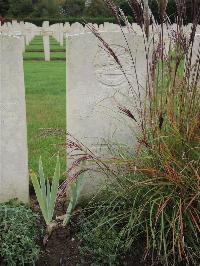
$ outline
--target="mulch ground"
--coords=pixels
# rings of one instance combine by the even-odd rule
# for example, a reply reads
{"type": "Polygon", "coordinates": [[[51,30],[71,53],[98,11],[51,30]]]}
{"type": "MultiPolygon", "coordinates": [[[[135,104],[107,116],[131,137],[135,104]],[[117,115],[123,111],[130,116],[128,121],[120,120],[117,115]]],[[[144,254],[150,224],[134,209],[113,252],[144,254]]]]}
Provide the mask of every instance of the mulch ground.
{"type": "MultiPolygon", "coordinates": [[[[77,209],[77,210],[70,223],[66,228],[61,227],[54,230],[44,245],[44,234],[41,234],[38,238],[38,243],[41,248],[41,254],[39,260],[36,264],[38,266],[46,266],[44,265],[53,266],[68,266],[87,265],[91,265],[91,260],[90,256],[84,256],[80,254],[80,248],[79,250],[80,242],[76,235],[81,215],[80,216],[81,209],[77,209]]],[[[60,203],[56,207],[55,212],[55,216],[61,216],[65,212],[65,208],[64,204],[60,203]]],[[[31,201],[32,208],[34,212],[40,214],[40,209],[34,197],[31,201]]],[[[45,229],[45,225],[43,221],[42,216],[38,222],[37,226],[40,233],[41,229],[45,229]]]]}
{"type": "Polygon", "coordinates": [[[56,229],[52,234],[51,238],[49,239],[45,248],[43,247],[40,258],[37,264],[35,264],[39,266],[48,265],[53,265],[51,266],[58,265],[67,265],[74,266],[80,263],[82,261],[81,260],[78,247],[79,247],[79,242],[73,235],[70,231],[70,229],[56,229]]]}

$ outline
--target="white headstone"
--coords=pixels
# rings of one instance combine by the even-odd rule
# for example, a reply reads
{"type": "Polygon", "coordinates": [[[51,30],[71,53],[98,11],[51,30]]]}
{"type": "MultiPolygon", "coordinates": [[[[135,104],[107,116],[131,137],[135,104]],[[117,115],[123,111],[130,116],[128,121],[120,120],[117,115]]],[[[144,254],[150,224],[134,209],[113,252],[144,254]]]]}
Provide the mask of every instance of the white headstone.
{"type": "Polygon", "coordinates": [[[99,28],[98,24],[93,24],[93,28],[96,30],[100,29],[99,28]]]}
{"type": "Polygon", "coordinates": [[[140,26],[136,23],[133,23],[131,28],[134,33],[137,34],[142,35],[142,30],[140,26]]]}
{"type": "Polygon", "coordinates": [[[64,44],[64,30],[63,23],[60,23],[59,26],[59,32],[60,38],[59,36],[60,44],[62,47],[64,44]]]}
{"type": "Polygon", "coordinates": [[[65,38],[70,31],[70,27],[71,27],[69,22],[66,22],[64,25],[63,29],[64,35],[65,38]]]}
{"type": "Polygon", "coordinates": [[[91,33],[91,29],[93,28],[93,24],[91,23],[87,23],[85,26],[84,31],[85,29],[85,33],[91,33]]]}
{"type": "Polygon", "coordinates": [[[101,31],[99,32],[104,31],[104,24],[100,24],[99,27],[99,31],[101,31]]]}
{"type": "Polygon", "coordinates": [[[84,29],[83,25],[78,22],[76,22],[72,24],[70,28],[69,35],[72,35],[84,33],[84,29]]]}
{"type": "Polygon", "coordinates": [[[21,44],[20,39],[14,37],[0,36],[0,203],[11,199],[16,198],[24,202],[28,202],[29,194],[28,164],[27,151],[27,137],[26,122],[25,99],[24,77],[23,72],[23,64],[21,44]]]}
{"type": "Polygon", "coordinates": [[[43,24],[43,41],[44,51],[45,57],[45,61],[50,61],[50,50],[49,35],[49,21],[44,21],[43,24]]]}
{"type": "MultiPolygon", "coordinates": [[[[99,41],[93,34],[86,34],[75,36],[69,36],[68,40],[67,69],[67,128],[68,132],[74,136],[83,143],[98,156],[103,156],[104,160],[108,155],[107,146],[103,145],[105,143],[117,144],[116,149],[120,143],[130,145],[132,148],[136,142],[136,138],[133,134],[133,130],[136,129],[135,121],[119,113],[119,106],[128,108],[139,122],[138,114],[136,111],[140,104],[138,99],[139,94],[144,95],[146,80],[147,63],[144,45],[144,41],[141,37],[127,34],[127,40],[136,67],[139,87],[136,78],[134,66],[125,41],[120,32],[110,32],[108,33],[102,33],[103,39],[110,44],[112,49],[118,57],[126,75],[125,77],[120,67],[99,41]]],[[[95,187],[101,179],[99,177],[95,179],[98,175],[94,172],[93,179],[86,182],[85,193],[90,194],[95,191],[95,187]]],[[[70,165],[70,159],[67,164],[70,165]]]]}
{"type": "Polygon", "coordinates": [[[198,84],[200,83],[200,79],[198,75],[197,76],[198,72],[199,62],[200,46],[200,34],[196,34],[194,40],[193,46],[191,47],[192,53],[192,59],[190,63],[190,58],[187,59],[187,60],[189,59],[188,64],[191,63],[190,68],[191,73],[190,76],[190,80],[191,84],[196,78],[198,82],[198,84]]]}

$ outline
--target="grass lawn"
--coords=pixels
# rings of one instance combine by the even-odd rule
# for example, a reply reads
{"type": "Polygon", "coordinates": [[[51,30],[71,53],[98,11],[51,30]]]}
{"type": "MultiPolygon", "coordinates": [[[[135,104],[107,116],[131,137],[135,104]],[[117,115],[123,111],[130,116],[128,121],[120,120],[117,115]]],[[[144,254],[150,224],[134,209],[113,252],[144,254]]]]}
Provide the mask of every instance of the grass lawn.
{"type": "MultiPolygon", "coordinates": [[[[26,46],[26,51],[24,54],[24,59],[27,60],[38,60],[40,61],[44,59],[43,42],[41,35],[34,38],[34,40],[29,44],[31,45],[26,46]]],[[[65,43],[63,47],[61,47],[56,41],[56,40],[51,37],[50,38],[50,48],[51,56],[50,54],[51,59],[55,60],[58,59],[58,60],[61,59],[64,61],[66,56],[65,53],[65,43]]]]}
{"type": "MultiPolygon", "coordinates": [[[[39,46],[41,49],[43,46],[43,40],[42,36],[36,36],[26,48],[30,48],[39,46]]],[[[49,38],[51,47],[51,50],[53,45],[53,47],[56,46],[58,47],[56,48],[63,49],[65,48],[65,46],[61,47],[59,43],[52,37],[49,38]]]]}
{"type": "MultiPolygon", "coordinates": [[[[42,52],[26,52],[24,56],[24,59],[36,59],[34,60],[40,59],[44,59],[44,53],[42,52]]],[[[53,59],[61,59],[59,58],[63,59],[64,62],[65,60],[65,53],[63,52],[51,52],[50,58],[53,59]]]]}
{"type": "MultiPolygon", "coordinates": [[[[58,128],[64,130],[66,129],[66,86],[65,77],[66,75],[65,70],[66,68],[65,61],[53,61],[49,62],[39,61],[24,61],[25,82],[26,92],[27,115],[28,131],[29,166],[29,169],[37,170],[39,157],[41,154],[43,161],[45,173],[48,177],[53,175],[56,160],[55,156],[61,148],[59,144],[64,144],[65,140],[65,136],[41,136],[41,129],[54,128],[58,128]]],[[[66,163],[65,151],[60,151],[62,172],[64,172],[66,163]]],[[[39,48],[42,49],[42,42],[39,48]]],[[[34,39],[32,43],[36,42],[34,39]]],[[[63,53],[64,57],[65,53],[63,53]]]]}

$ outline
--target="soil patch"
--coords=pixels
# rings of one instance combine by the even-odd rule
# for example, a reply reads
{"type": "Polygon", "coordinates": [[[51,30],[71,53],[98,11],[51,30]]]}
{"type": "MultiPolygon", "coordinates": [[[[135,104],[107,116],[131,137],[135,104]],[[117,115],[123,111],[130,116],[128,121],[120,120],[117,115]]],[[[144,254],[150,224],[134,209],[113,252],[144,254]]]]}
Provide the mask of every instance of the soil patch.
{"type": "MultiPolygon", "coordinates": [[[[61,227],[54,230],[52,234],[44,246],[43,242],[45,233],[40,235],[38,238],[38,243],[41,248],[41,254],[36,266],[46,266],[44,265],[53,266],[68,266],[87,265],[91,265],[91,259],[89,255],[85,256],[81,255],[79,250],[80,242],[76,236],[78,229],[78,225],[80,221],[81,217],[81,210],[82,209],[78,208],[73,217],[69,225],[65,228],[61,227]]],[[[35,198],[32,198],[31,203],[33,211],[39,214],[40,218],[37,225],[39,233],[43,229],[45,229],[45,225],[41,215],[39,207],[35,198]]],[[[55,215],[58,216],[65,214],[65,207],[63,203],[58,203],[55,210],[55,215]]]]}
{"type": "Polygon", "coordinates": [[[40,259],[36,265],[41,266],[46,265],[50,265],[54,266],[59,265],[67,265],[74,266],[80,263],[81,259],[79,251],[79,242],[74,235],[74,232],[70,229],[72,228],[59,228],[53,232],[51,237],[48,241],[46,246],[41,253],[40,259]]]}

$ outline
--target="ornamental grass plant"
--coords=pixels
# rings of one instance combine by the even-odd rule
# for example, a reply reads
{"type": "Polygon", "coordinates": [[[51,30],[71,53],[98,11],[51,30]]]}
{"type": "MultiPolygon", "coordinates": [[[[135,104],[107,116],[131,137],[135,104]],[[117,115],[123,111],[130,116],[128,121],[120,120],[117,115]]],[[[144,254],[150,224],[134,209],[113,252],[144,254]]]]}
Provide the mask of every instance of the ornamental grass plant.
{"type": "MultiPolygon", "coordinates": [[[[114,161],[115,165],[115,174],[110,170],[110,181],[98,196],[98,201],[95,197],[85,211],[85,218],[81,232],[83,251],[92,253],[99,262],[114,265],[123,265],[125,258],[128,254],[138,256],[144,265],[200,265],[200,140],[200,46],[197,42],[196,30],[198,26],[199,16],[197,6],[197,1],[191,1],[193,21],[187,31],[184,22],[186,9],[185,1],[176,1],[177,12],[176,27],[171,27],[166,11],[167,1],[163,0],[157,1],[161,24],[157,25],[148,6],[147,1],[129,0],[129,4],[135,19],[140,26],[146,43],[156,33],[158,37],[151,55],[147,55],[147,81],[144,89],[145,99],[140,98],[139,89],[137,96],[141,104],[139,108],[137,125],[140,130],[136,137],[138,141],[133,154],[122,152],[114,161]],[[165,35],[170,42],[166,46],[165,35]]],[[[106,0],[107,3],[120,23],[123,19],[129,29],[131,27],[122,12],[111,0],[106,0]]],[[[91,28],[96,36],[103,44],[106,50],[121,68],[120,62],[111,47],[103,40],[98,32],[91,28]]],[[[119,110],[135,122],[135,114],[125,106],[119,110]]],[[[124,29],[121,26],[122,34],[124,29]]],[[[108,172],[109,164],[106,169],[108,172]]]]}

